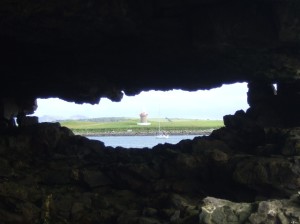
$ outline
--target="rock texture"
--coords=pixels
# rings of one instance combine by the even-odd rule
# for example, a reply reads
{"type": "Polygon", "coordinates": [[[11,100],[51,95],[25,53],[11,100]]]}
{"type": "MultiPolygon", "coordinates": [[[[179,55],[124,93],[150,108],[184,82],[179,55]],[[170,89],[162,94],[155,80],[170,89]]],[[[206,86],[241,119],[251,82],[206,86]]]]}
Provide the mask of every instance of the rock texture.
{"type": "Polygon", "coordinates": [[[237,223],[244,223],[248,224],[259,223],[264,223],[268,224],[275,223],[297,223],[300,221],[299,212],[299,200],[296,196],[288,200],[274,200],[264,201],[253,203],[233,203],[229,201],[223,200],[208,197],[203,200],[202,212],[199,216],[200,220],[199,219],[200,223],[207,224],[222,223],[226,224],[237,223]]]}
{"type": "Polygon", "coordinates": [[[205,223],[209,224],[228,223],[246,224],[275,223],[300,223],[298,194],[300,185],[299,173],[300,77],[300,2],[293,0],[205,0],[193,1],[146,0],[55,1],[2,0],[0,5],[0,221],[5,224],[18,223],[107,223],[126,224],[205,223]],[[143,90],[161,90],[180,89],[189,90],[208,89],[222,85],[242,81],[249,82],[248,102],[251,107],[246,111],[238,111],[233,115],[224,116],[225,127],[214,131],[210,136],[183,141],[176,145],[159,145],[151,149],[138,149],[105,148],[103,143],[75,135],[69,130],[57,124],[37,124],[37,119],[28,117],[36,108],[35,99],[53,97],[80,103],[98,103],[101,97],[107,97],[115,102],[121,100],[123,94],[134,95],[143,90]],[[277,90],[272,86],[277,83],[277,90]]]}
{"type": "MultiPolygon", "coordinates": [[[[265,151],[261,156],[261,148],[269,149],[273,142],[263,141],[252,146],[252,151],[235,153],[228,139],[221,140],[214,136],[204,137],[197,137],[192,140],[184,140],[176,145],[161,144],[151,149],[128,149],[104,147],[104,143],[76,135],[58,123],[43,123],[9,129],[2,133],[0,140],[0,198],[0,223],[105,223],[109,224],[138,223],[144,224],[175,223],[212,223],[296,223],[300,221],[298,192],[300,185],[300,159],[297,151],[291,150],[288,157],[277,151],[265,151]]],[[[297,128],[283,133],[274,131],[265,135],[281,136],[283,145],[290,145],[294,140],[295,133],[300,134],[297,128]]],[[[228,130],[228,136],[233,134],[228,130]]],[[[236,139],[235,134],[230,137],[236,139]]]]}
{"type": "Polygon", "coordinates": [[[299,16],[300,2],[293,0],[248,0],[244,1],[232,0],[228,1],[218,0],[183,1],[155,0],[144,1],[140,0],[131,1],[125,0],[104,0],[100,2],[93,0],[35,2],[24,0],[11,1],[5,0],[0,2],[0,49],[0,71],[2,79],[0,91],[0,95],[19,97],[29,96],[42,97],[59,97],[68,101],[97,103],[102,96],[117,101],[121,99],[123,90],[127,95],[133,95],[143,90],[154,89],[166,90],[177,88],[188,90],[208,89],[222,84],[242,81],[265,80],[272,82],[298,80],[300,73],[300,35],[299,16]]]}

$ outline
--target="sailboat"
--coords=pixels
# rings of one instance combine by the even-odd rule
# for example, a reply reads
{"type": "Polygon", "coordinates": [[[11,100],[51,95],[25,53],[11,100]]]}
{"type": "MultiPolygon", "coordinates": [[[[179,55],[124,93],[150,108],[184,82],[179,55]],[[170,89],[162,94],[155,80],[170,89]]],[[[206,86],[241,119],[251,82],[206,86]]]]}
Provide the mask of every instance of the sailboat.
{"type": "Polygon", "coordinates": [[[169,134],[168,136],[165,132],[161,131],[160,124],[160,120],[159,122],[159,126],[158,135],[157,133],[156,138],[164,139],[169,138],[169,134]]]}

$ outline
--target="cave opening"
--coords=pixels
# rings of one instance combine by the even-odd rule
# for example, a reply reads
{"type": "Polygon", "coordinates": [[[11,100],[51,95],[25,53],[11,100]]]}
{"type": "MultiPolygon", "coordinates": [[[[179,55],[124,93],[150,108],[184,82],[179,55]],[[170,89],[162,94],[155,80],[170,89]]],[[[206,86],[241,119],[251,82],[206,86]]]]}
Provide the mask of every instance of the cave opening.
{"type": "MultiPolygon", "coordinates": [[[[216,0],[212,1],[172,1],[168,0],[140,1],[109,0],[97,1],[15,1],[1,1],[0,22],[1,67],[0,113],[0,224],[42,223],[47,224],[175,224],[221,224],[300,223],[300,53],[300,1],[291,0],[267,1],[216,0]],[[209,135],[183,140],[175,144],[159,144],[148,150],[105,146],[103,142],[90,139],[75,132],[58,122],[40,122],[33,112],[36,106],[35,99],[57,97],[71,102],[96,104],[99,98],[106,97],[119,102],[122,91],[131,96],[145,90],[169,90],[176,88],[192,91],[208,89],[235,82],[248,82],[248,90],[245,110],[236,102],[237,108],[224,112],[222,105],[230,103],[226,100],[215,104],[221,106],[213,111],[220,111],[223,126],[212,131],[209,135]]],[[[155,117],[175,119],[163,113],[166,102],[160,102],[161,114],[152,112],[146,104],[147,123],[155,124],[155,117]]],[[[132,116],[136,118],[134,124],[143,123],[140,117],[143,106],[139,105],[132,116]]],[[[178,108],[172,111],[180,111],[190,99],[187,95],[183,104],[177,100],[178,108]]],[[[212,102],[198,103],[202,110],[212,102]]],[[[58,116],[65,111],[62,103],[55,107],[62,109],[58,116]]],[[[125,112],[122,108],[110,112],[125,112]]],[[[51,105],[47,111],[55,111],[51,105]]]]}
{"type": "Polygon", "coordinates": [[[143,91],[139,94],[134,96],[128,96],[125,94],[120,102],[114,102],[106,98],[100,99],[99,103],[95,105],[87,104],[78,104],[64,101],[58,98],[42,99],[38,99],[38,107],[33,116],[38,116],[40,122],[60,122],[62,126],[66,126],[76,133],[92,139],[104,142],[106,146],[114,147],[133,148],[151,148],[159,144],[176,144],[182,140],[187,139],[192,139],[198,136],[208,136],[213,130],[224,126],[223,120],[223,116],[227,114],[232,114],[238,110],[242,110],[246,111],[248,109],[247,98],[247,83],[241,83],[230,84],[208,90],[201,90],[189,92],[177,89],[166,91],[143,91]]]}
{"type": "MultiPolygon", "coordinates": [[[[282,114],[296,114],[277,106],[290,98],[295,101],[298,96],[297,88],[283,83],[278,83],[276,95],[274,84],[267,82],[252,82],[247,84],[247,102],[250,107],[246,110],[241,110],[240,105],[229,114],[223,116],[224,126],[214,130],[208,135],[182,140],[176,144],[160,144],[153,146],[151,150],[106,146],[103,142],[75,134],[59,122],[42,122],[34,124],[23,125],[4,131],[0,137],[0,177],[0,192],[5,204],[14,205],[0,208],[10,214],[16,211],[10,207],[19,206],[25,210],[35,208],[32,220],[45,220],[50,219],[55,223],[80,215],[80,221],[91,220],[95,223],[122,223],[123,218],[133,223],[137,216],[140,220],[155,220],[149,223],[169,223],[175,217],[183,223],[192,223],[189,221],[210,219],[211,215],[234,216],[234,219],[252,219],[252,214],[260,214],[261,209],[266,208],[265,214],[273,214],[274,202],[279,209],[292,208],[298,201],[297,192],[299,188],[299,129],[295,120],[282,114]]],[[[49,111],[54,109],[50,103],[49,111]]],[[[58,106],[63,109],[61,102],[58,106]]],[[[223,99],[221,105],[226,104],[223,99]]],[[[140,113],[139,107],[136,114],[140,113]]]]}

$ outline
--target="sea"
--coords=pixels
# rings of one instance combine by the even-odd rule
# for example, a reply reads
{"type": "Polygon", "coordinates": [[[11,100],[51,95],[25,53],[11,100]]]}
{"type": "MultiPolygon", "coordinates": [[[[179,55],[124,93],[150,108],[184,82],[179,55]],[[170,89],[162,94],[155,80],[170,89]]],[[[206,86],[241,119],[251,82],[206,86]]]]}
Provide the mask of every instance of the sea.
{"type": "Polygon", "coordinates": [[[166,143],[175,144],[179,143],[181,140],[188,139],[193,139],[196,137],[201,136],[203,135],[170,135],[169,138],[162,139],[158,138],[155,137],[157,136],[86,136],[87,138],[95,140],[99,140],[105,144],[105,146],[110,146],[115,148],[119,146],[125,148],[152,148],[157,145],[166,143]]]}

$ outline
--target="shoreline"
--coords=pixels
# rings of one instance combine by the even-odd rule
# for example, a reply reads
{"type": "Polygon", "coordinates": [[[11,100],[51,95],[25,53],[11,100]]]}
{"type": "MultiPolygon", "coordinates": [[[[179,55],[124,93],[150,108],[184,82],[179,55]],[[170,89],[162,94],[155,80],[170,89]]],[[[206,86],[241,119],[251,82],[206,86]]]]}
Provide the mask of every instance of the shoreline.
{"type": "MultiPolygon", "coordinates": [[[[73,131],[73,133],[76,135],[87,136],[154,136],[158,134],[158,132],[157,131],[137,132],[132,131],[132,132],[125,131],[119,132],[114,131],[108,132],[77,132],[73,131]]],[[[210,135],[213,130],[216,130],[214,129],[209,129],[207,130],[187,130],[165,131],[164,133],[170,135],[168,136],[177,135],[210,135]]]]}

